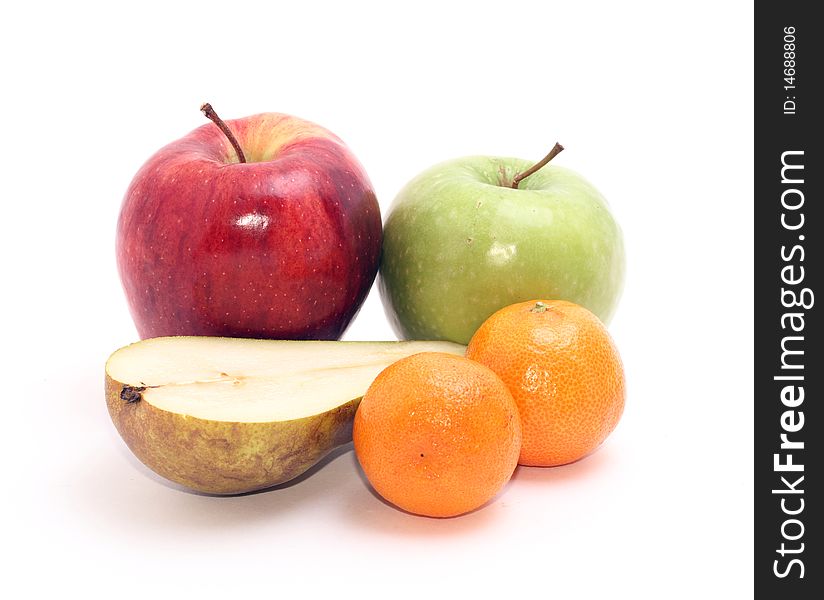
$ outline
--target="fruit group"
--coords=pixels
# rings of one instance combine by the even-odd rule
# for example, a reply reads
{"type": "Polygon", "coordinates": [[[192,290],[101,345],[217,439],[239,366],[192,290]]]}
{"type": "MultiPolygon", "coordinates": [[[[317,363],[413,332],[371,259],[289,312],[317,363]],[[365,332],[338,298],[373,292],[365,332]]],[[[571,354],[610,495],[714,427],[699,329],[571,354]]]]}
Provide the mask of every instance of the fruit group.
{"type": "Polygon", "coordinates": [[[125,194],[117,227],[116,246],[118,268],[134,322],[141,338],[175,335],[199,335],[291,339],[338,339],[362,305],[376,275],[381,247],[381,217],[372,186],[363,168],[339,138],[316,124],[284,114],[266,113],[226,122],[247,160],[243,163],[227,137],[214,123],[208,123],[158,151],[139,170],[125,194]]]}
{"type": "Polygon", "coordinates": [[[332,449],[351,440],[352,422],[358,403],[372,380],[384,367],[405,356],[427,350],[463,354],[464,347],[443,342],[317,342],[255,340],[208,337],[172,337],[147,339],[114,352],[106,363],[106,401],[111,418],[126,444],[145,465],[164,477],[196,490],[217,494],[234,494],[260,489],[288,481],[310,468],[332,449]]]}
{"type": "Polygon", "coordinates": [[[451,517],[476,509],[494,497],[510,478],[517,463],[521,441],[521,429],[514,400],[502,381],[486,367],[462,357],[436,352],[424,352],[401,360],[382,371],[369,388],[356,414],[353,435],[357,457],[370,483],[383,498],[408,512],[433,517],[451,517]]]}
{"type": "Polygon", "coordinates": [[[554,466],[573,462],[594,451],[616,427],[624,408],[625,390],[623,367],[617,349],[601,321],[587,309],[569,302],[544,300],[519,303],[498,311],[482,324],[469,343],[465,356],[489,367],[507,384],[518,406],[523,432],[523,441],[519,464],[532,466],[554,466]]]}
{"type": "Polygon", "coordinates": [[[436,165],[414,178],[400,192],[387,213],[379,287],[386,312],[398,337],[410,339],[443,339],[466,344],[481,323],[495,311],[513,303],[540,297],[565,299],[587,307],[606,322],[614,312],[622,289],[624,272],[624,250],[621,232],[602,195],[579,174],[551,163],[519,182],[516,190],[512,186],[515,176],[528,170],[532,162],[518,159],[476,156],[458,159],[436,165]]]}

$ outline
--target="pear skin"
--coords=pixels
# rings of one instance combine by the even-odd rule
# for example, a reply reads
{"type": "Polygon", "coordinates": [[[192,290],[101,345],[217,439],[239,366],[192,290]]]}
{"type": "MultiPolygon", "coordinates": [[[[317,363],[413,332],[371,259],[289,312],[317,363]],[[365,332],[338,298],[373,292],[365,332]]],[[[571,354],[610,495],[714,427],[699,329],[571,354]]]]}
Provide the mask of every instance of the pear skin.
{"type": "Polygon", "coordinates": [[[116,428],[128,447],[142,463],[165,478],[197,491],[221,495],[238,494],[263,489],[286,482],[305,472],[336,447],[351,442],[353,419],[361,397],[356,398],[328,412],[285,422],[251,423],[231,423],[202,419],[162,410],[141,399],[134,399],[130,402],[122,399],[123,391],[134,394],[133,388],[106,375],[106,396],[109,413],[116,428]]]}

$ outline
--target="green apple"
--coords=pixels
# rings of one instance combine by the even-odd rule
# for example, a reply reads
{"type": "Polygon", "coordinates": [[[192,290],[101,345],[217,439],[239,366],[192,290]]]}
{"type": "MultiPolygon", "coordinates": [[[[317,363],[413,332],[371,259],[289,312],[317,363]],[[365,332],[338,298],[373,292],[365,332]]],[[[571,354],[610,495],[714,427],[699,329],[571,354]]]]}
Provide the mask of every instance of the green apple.
{"type": "Polygon", "coordinates": [[[575,172],[547,162],[563,148],[558,145],[538,165],[522,159],[478,156],[460,158],[433,166],[408,183],[395,199],[386,218],[379,286],[386,313],[398,337],[409,339],[440,339],[466,344],[478,327],[493,313],[506,305],[538,298],[566,300],[582,305],[607,323],[614,312],[623,287],[625,264],[622,234],[604,198],[596,188],[575,172]]]}

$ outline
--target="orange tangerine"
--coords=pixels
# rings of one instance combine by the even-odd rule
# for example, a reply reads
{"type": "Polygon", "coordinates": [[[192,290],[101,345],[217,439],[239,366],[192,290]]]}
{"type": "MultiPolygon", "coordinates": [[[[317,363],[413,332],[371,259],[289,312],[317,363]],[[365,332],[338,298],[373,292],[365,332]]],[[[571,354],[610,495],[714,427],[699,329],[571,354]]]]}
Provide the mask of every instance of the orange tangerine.
{"type": "Polygon", "coordinates": [[[576,461],[595,450],[615,428],[623,412],[625,397],[624,372],[619,354],[604,325],[593,313],[578,305],[567,301],[534,300],[508,306],[495,313],[476,331],[467,348],[466,356],[489,367],[507,384],[518,406],[523,432],[523,440],[519,464],[532,466],[556,466],[576,461]]]}
{"type": "Polygon", "coordinates": [[[355,452],[366,476],[378,494],[396,506],[411,513],[434,517],[450,517],[469,512],[483,505],[496,495],[510,478],[517,464],[521,443],[521,429],[516,405],[507,387],[490,369],[466,358],[445,353],[427,352],[407,357],[391,365],[379,374],[364,396],[355,415],[353,434],[355,452]]]}

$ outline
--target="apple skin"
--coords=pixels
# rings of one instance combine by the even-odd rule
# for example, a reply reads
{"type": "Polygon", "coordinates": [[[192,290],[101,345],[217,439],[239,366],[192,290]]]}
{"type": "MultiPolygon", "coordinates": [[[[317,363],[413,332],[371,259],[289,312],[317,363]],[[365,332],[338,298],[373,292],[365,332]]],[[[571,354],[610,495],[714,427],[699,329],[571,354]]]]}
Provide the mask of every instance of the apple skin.
{"type": "Polygon", "coordinates": [[[338,137],[316,124],[285,114],[265,113],[226,122],[246,155],[247,163],[240,163],[230,142],[215,124],[208,123],[158,151],[138,171],[124,197],[117,227],[116,250],[118,268],[134,322],[141,338],[175,335],[199,335],[289,339],[339,339],[360,308],[374,280],[379,264],[382,236],[380,210],[371,183],[360,164],[338,137]]]}
{"type": "Polygon", "coordinates": [[[532,166],[532,162],[514,158],[472,156],[437,164],[410,181],[397,195],[386,217],[379,287],[386,314],[400,339],[440,339],[466,344],[479,326],[492,314],[504,306],[538,297],[572,301],[589,309],[606,323],[612,317],[623,287],[625,260],[622,234],[601,194],[579,174],[551,163],[520,182],[518,190],[510,187],[514,176],[532,166]]]}

